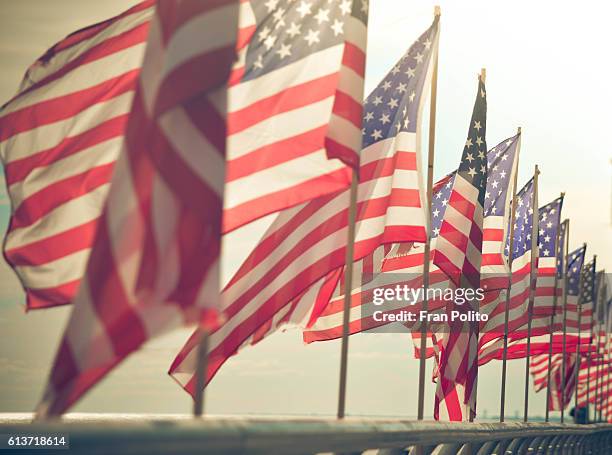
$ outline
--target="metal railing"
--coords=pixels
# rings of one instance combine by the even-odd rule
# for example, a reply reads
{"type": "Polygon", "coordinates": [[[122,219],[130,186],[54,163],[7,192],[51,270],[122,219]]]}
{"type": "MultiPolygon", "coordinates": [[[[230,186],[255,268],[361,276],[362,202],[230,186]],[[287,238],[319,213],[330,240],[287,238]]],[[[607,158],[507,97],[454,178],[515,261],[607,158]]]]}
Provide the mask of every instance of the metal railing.
{"type": "Polygon", "coordinates": [[[612,454],[612,424],[584,425],[510,422],[506,423],[449,423],[418,421],[354,419],[337,420],[317,419],[211,418],[183,420],[156,419],[118,422],[106,420],[78,422],[14,423],[0,424],[0,434],[25,435],[67,434],[70,445],[69,454],[200,454],[204,453],[223,454],[308,454],[325,453],[348,454],[374,453],[390,455],[415,452],[418,445],[421,453],[438,455],[457,454],[492,455],[515,454],[612,454]]]}

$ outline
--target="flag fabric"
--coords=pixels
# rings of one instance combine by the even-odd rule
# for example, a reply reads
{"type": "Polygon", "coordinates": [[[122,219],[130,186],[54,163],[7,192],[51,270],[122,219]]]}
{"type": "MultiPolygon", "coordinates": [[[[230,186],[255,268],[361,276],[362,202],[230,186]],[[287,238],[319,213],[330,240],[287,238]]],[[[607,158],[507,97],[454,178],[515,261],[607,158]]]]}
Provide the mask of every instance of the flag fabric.
{"type": "MultiPolygon", "coordinates": [[[[561,307],[559,300],[561,290],[557,273],[557,264],[559,255],[563,254],[563,249],[557,243],[561,226],[561,213],[564,198],[562,196],[539,209],[538,240],[538,251],[539,255],[538,262],[536,288],[533,311],[534,318],[541,317],[549,317],[555,313],[561,313],[561,307]],[[556,307],[555,304],[555,294],[556,296],[556,307]]],[[[532,331],[533,336],[538,335],[537,331],[532,331]]]]}
{"type": "MultiPolygon", "coordinates": [[[[486,140],[486,94],[484,81],[479,77],[478,89],[467,139],[448,203],[445,209],[433,257],[433,263],[448,276],[454,286],[476,288],[480,287],[480,270],[482,255],[483,210],[486,192],[487,175],[486,140]]],[[[449,327],[440,348],[438,376],[434,407],[434,418],[440,419],[440,408],[443,403],[449,420],[468,419],[472,420],[476,410],[476,400],[478,323],[449,319],[449,327]],[[469,414],[464,416],[462,404],[468,405],[469,414]],[[462,389],[463,396],[457,401],[458,389],[462,389]]],[[[450,304],[446,312],[454,310],[466,313],[479,310],[477,301],[473,301],[460,305],[450,304]]]]}
{"type": "Polygon", "coordinates": [[[224,109],[219,110],[210,99],[221,98],[235,55],[239,2],[232,0],[217,2],[170,2],[165,0],[158,3],[148,39],[142,70],[125,134],[124,148],[118,160],[106,205],[99,223],[90,259],[52,369],[46,390],[37,411],[39,416],[60,415],[121,361],[147,341],[181,324],[199,323],[209,328],[216,326],[219,288],[218,265],[223,198],[225,149],[224,109]]]}
{"type": "MultiPolygon", "coordinates": [[[[539,218],[538,227],[538,243],[537,248],[538,254],[535,289],[533,307],[529,317],[528,310],[531,262],[530,263],[531,247],[518,261],[524,265],[517,268],[510,305],[511,309],[509,315],[509,338],[510,350],[515,350],[524,343],[519,340],[524,340],[526,345],[527,332],[524,328],[531,316],[531,339],[533,354],[540,351],[537,340],[539,336],[546,337],[552,331],[562,330],[562,307],[560,299],[562,288],[557,277],[557,258],[564,253],[557,245],[557,233],[561,226],[560,215],[563,198],[559,198],[538,209],[539,218]],[[557,305],[551,327],[551,322],[555,292],[557,296],[557,305]]],[[[485,332],[481,338],[481,366],[486,359],[490,360],[492,346],[497,347],[496,338],[503,337],[504,333],[505,305],[505,292],[495,302],[496,308],[492,311],[498,317],[490,318],[480,330],[485,332]],[[485,344],[489,344],[489,348],[483,348],[485,344]]],[[[520,231],[515,238],[514,242],[521,242],[521,238],[528,239],[520,231]]],[[[531,229],[531,224],[526,229],[531,229]]]]}
{"type": "MultiPolygon", "coordinates": [[[[577,332],[578,324],[578,300],[580,277],[585,255],[586,245],[568,254],[568,261],[566,267],[566,282],[563,286],[567,293],[567,301],[565,309],[557,315],[553,329],[563,330],[563,317],[566,317],[566,334],[565,341],[567,352],[574,350],[578,342],[577,332]]],[[[530,350],[534,353],[547,353],[550,337],[546,331],[550,324],[550,318],[534,318],[532,322],[532,330],[547,334],[534,336],[531,341],[530,350]]],[[[507,355],[509,359],[525,358],[526,354],[526,340],[524,331],[509,331],[509,335],[507,355]]],[[[503,339],[495,338],[485,343],[481,343],[479,361],[481,365],[493,359],[501,359],[503,351],[503,339]]],[[[587,303],[582,308],[580,324],[582,331],[589,330],[590,324],[589,319],[592,312],[592,304],[587,303]]],[[[554,333],[553,338],[553,353],[561,353],[563,344],[563,333],[554,333]]],[[[582,336],[581,341],[588,343],[589,337],[582,336]]],[[[525,323],[519,321],[519,327],[525,323]]]]}
{"type": "MultiPolygon", "coordinates": [[[[508,329],[509,333],[525,325],[527,321],[532,262],[532,249],[534,245],[531,238],[533,218],[533,206],[535,194],[534,179],[530,179],[517,194],[517,202],[514,217],[514,225],[506,237],[504,244],[504,249],[509,257],[510,241],[510,235],[513,235],[512,246],[512,270],[508,322],[508,329]]],[[[481,311],[488,315],[488,320],[483,324],[479,344],[481,348],[488,343],[504,335],[506,299],[507,291],[494,290],[485,293],[485,298],[480,304],[481,311]]]]}
{"type": "MultiPolygon", "coordinates": [[[[375,257],[366,259],[385,245],[401,242],[424,241],[426,221],[420,167],[420,113],[432,71],[431,63],[437,49],[438,23],[438,17],[434,22],[367,98],[364,104],[362,135],[363,139],[357,196],[354,267],[374,267],[375,257]]],[[[334,289],[341,281],[342,271],[336,271],[344,266],[349,199],[349,191],[345,190],[284,211],[276,218],[259,243],[224,290],[226,323],[212,335],[207,380],[211,379],[224,362],[246,344],[250,344],[250,337],[261,325],[267,325],[274,315],[310,287],[322,285],[324,277],[330,276],[334,289]]],[[[194,392],[194,346],[193,339],[184,346],[170,369],[172,376],[190,393],[194,392]]]]}
{"type": "Polygon", "coordinates": [[[12,205],[11,218],[4,245],[5,258],[15,271],[25,289],[27,309],[37,309],[70,303],[76,292],[88,258],[95,231],[108,190],[115,161],[120,151],[123,134],[135,91],[154,5],[154,1],[144,1],[115,17],[75,32],[54,45],[28,69],[17,95],[0,109],[0,159],[5,171],[8,194],[12,205]]]}
{"type": "MultiPolygon", "coordinates": [[[[422,304],[422,295],[408,305],[405,301],[395,302],[385,302],[384,306],[377,307],[373,302],[373,289],[377,288],[382,289],[393,288],[398,285],[419,289],[423,283],[424,244],[416,242],[395,243],[380,259],[374,258],[373,267],[361,262],[356,262],[353,277],[357,280],[351,296],[351,306],[349,322],[349,335],[379,327],[387,323],[375,320],[383,317],[374,315],[374,311],[381,311],[384,316],[403,311],[418,312],[422,304]]],[[[338,286],[329,303],[318,316],[315,322],[304,330],[304,340],[308,343],[336,339],[342,336],[343,325],[343,306],[344,294],[338,286]]],[[[432,191],[432,210],[430,232],[432,249],[435,249],[435,243],[442,220],[443,211],[450,195],[455,173],[451,173],[434,184],[432,191]]],[[[430,288],[444,290],[449,287],[449,278],[431,264],[430,271],[430,288]]],[[[420,337],[419,326],[408,323],[403,324],[412,329],[413,337],[420,337]]],[[[431,312],[440,307],[443,303],[429,300],[428,307],[431,312]]]]}

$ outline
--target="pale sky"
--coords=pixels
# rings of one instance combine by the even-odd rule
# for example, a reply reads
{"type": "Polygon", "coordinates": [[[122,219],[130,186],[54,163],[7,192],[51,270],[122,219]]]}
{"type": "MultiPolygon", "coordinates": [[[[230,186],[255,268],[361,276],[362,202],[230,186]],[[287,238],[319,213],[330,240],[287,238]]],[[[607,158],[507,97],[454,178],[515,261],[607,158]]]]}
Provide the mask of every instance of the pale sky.
{"type": "MultiPolygon", "coordinates": [[[[608,24],[612,9],[608,2],[588,1],[581,2],[516,0],[512,2],[482,0],[446,1],[416,0],[372,0],[371,5],[366,82],[369,91],[430,23],[435,2],[442,6],[435,176],[439,177],[457,166],[466,136],[480,67],[487,67],[488,116],[487,139],[489,147],[514,134],[518,125],[523,127],[519,182],[528,180],[536,162],[540,167],[540,205],[567,191],[563,215],[571,218],[571,246],[587,242],[589,254],[597,253],[600,266],[612,271],[611,187],[609,135],[612,103],[610,49],[612,31],[608,24]]],[[[304,346],[299,333],[292,331],[276,335],[228,360],[207,391],[207,408],[212,413],[335,414],[337,395],[339,342],[327,342],[304,346]]],[[[31,411],[39,399],[69,308],[23,313],[23,293],[6,263],[0,263],[0,412],[31,411]]],[[[87,2],[75,0],[0,0],[0,102],[12,96],[25,69],[51,45],[72,31],[122,11],[133,2],[118,0],[87,2]]],[[[347,414],[409,416],[416,414],[418,362],[411,358],[411,343],[405,334],[361,334],[350,338],[347,414]]],[[[150,344],[131,357],[76,406],[75,411],[102,412],[190,412],[191,399],[164,373],[190,331],[182,330],[150,344]]],[[[478,405],[480,416],[497,414],[499,406],[499,362],[481,368],[478,405]]],[[[508,414],[522,412],[524,360],[509,362],[508,414]]],[[[0,231],[4,232],[10,209],[0,176],[0,231]]],[[[544,414],[544,395],[531,393],[531,415],[544,414]]],[[[426,409],[430,415],[433,405],[433,385],[427,384],[426,409]]]]}

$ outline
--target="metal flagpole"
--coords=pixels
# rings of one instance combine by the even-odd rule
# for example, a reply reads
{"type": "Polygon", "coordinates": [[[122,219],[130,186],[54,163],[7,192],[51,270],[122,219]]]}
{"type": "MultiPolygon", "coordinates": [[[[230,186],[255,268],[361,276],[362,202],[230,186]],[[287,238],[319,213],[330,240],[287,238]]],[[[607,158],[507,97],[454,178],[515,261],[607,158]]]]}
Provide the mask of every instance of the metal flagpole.
{"type": "Polygon", "coordinates": [[[538,230],[539,219],[538,196],[538,179],[540,172],[536,164],[534,172],[534,177],[532,203],[532,209],[533,213],[532,218],[531,245],[531,257],[530,280],[529,297],[527,313],[528,313],[527,340],[526,351],[525,374],[524,403],[524,412],[523,421],[527,423],[528,419],[529,389],[530,355],[531,338],[532,316],[537,278],[537,259],[539,254],[538,247],[538,230]]]}
{"type": "Polygon", "coordinates": [[[511,205],[509,232],[509,245],[508,264],[510,273],[508,285],[506,289],[506,296],[504,322],[504,332],[503,345],[502,364],[500,414],[500,422],[504,423],[505,417],[505,405],[507,366],[507,359],[509,314],[512,282],[512,266],[513,260],[514,238],[513,232],[515,221],[515,214],[517,202],[518,166],[520,157],[521,133],[521,126],[517,128],[518,139],[516,154],[516,170],[513,183],[513,195],[511,205]]]}
{"type": "MultiPolygon", "coordinates": [[[[436,41],[436,45],[431,84],[428,157],[427,188],[426,216],[428,221],[427,226],[426,241],[424,249],[423,286],[423,295],[422,310],[428,312],[428,301],[427,292],[429,285],[429,279],[431,248],[431,215],[433,184],[433,172],[435,149],[436,103],[437,98],[438,59],[439,45],[439,37],[436,41]]],[[[423,420],[424,416],[424,403],[426,358],[427,320],[421,322],[420,354],[419,359],[419,383],[417,413],[418,420],[423,420]]],[[[434,16],[441,17],[441,11],[439,6],[435,6],[434,11],[434,16]]]]}
{"type": "Polygon", "coordinates": [[[574,404],[575,412],[577,416],[578,404],[578,388],[579,374],[581,359],[580,348],[581,350],[581,339],[582,297],[582,271],[584,267],[584,262],[587,258],[585,256],[580,272],[579,276],[578,299],[577,307],[578,312],[577,337],[576,353],[575,372],[575,383],[574,404]]]}
{"type": "Polygon", "coordinates": [[[340,375],[339,380],[339,390],[337,416],[338,419],[343,419],[345,415],[346,392],[347,372],[348,350],[349,323],[350,319],[350,307],[352,291],[353,265],[354,248],[358,183],[358,176],[357,171],[353,170],[349,197],[348,228],[346,253],[345,262],[345,279],[343,309],[343,328],[341,346],[340,375]]]}
{"type": "MultiPolygon", "coordinates": [[[[554,330],[553,330],[557,307],[558,297],[557,292],[559,284],[558,274],[555,266],[554,294],[553,295],[553,307],[550,322],[549,347],[548,358],[547,379],[546,383],[547,391],[546,399],[545,422],[549,422],[550,390],[551,369],[552,363],[552,348],[554,336],[554,330]]],[[[559,244],[561,229],[558,225],[555,243],[556,258],[559,258],[559,254],[562,250],[559,244]]],[[[563,191],[560,196],[562,200],[564,196],[564,192],[563,191]]]]}
{"type": "Polygon", "coordinates": [[[564,221],[565,246],[565,260],[562,269],[562,277],[564,289],[563,308],[563,326],[562,349],[562,357],[561,396],[562,394],[561,403],[561,411],[560,422],[564,424],[565,398],[566,376],[566,346],[567,324],[567,311],[568,289],[567,271],[569,256],[569,245],[570,223],[569,218],[564,221]]]}
{"type": "Polygon", "coordinates": [[[207,331],[201,328],[200,331],[200,337],[197,348],[196,375],[196,385],[193,410],[194,417],[200,417],[203,415],[204,407],[205,381],[207,370],[208,357],[209,335],[207,331]]]}

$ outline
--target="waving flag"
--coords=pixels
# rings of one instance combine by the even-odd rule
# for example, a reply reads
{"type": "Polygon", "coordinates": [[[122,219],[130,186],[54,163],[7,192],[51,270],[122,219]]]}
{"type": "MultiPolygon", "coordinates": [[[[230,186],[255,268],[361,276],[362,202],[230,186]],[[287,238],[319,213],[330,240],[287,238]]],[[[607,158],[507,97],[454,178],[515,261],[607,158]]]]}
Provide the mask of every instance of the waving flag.
{"type": "Polygon", "coordinates": [[[149,35],[144,63],[125,135],[125,146],[117,164],[107,203],[98,228],[91,257],[55,360],[45,393],[37,411],[39,416],[57,415],[62,413],[128,355],[147,341],[180,324],[200,322],[210,327],[216,324],[219,287],[218,270],[224,177],[223,173],[225,149],[224,110],[219,111],[211,101],[214,96],[221,99],[234,57],[239,3],[233,0],[222,2],[171,2],[159,1],[149,35]],[[145,262],[147,257],[164,258],[153,263],[145,262]],[[180,88],[168,82],[184,81],[180,88]]]}
{"type": "MultiPolygon", "coordinates": [[[[305,323],[311,324],[328,301],[341,277],[345,259],[349,197],[346,190],[282,212],[274,222],[224,290],[224,312],[228,321],[211,336],[208,379],[212,377],[221,365],[242,346],[253,342],[253,336],[264,326],[264,333],[271,333],[272,321],[285,322],[287,318],[276,319],[276,315],[286,311],[286,306],[295,304],[296,312],[309,315],[305,323]],[[309,303],[317,308],[315,313],[304,310],[313,294],[318,296],[309,303]],[[331,290],[325,291],[310,290],[312,286],[331,290]]],[[[368,97],[364,103],[363,124],[363,147],[359,172],[354,260],[357,267],[379,267],[374,262],[386,245],[399,242],[424,241],[426,224],[419,157],[420,114],[429,82],[432,59],[436,51],[438,32],[438,18],[434,22],[368,97]]],[[[190,393],[194,392],[195,340],[193,336],[180,352],[169,372],[190,393]]]]}
{"type": "MultiPolygon", "coordinates": [[[[480,270],[482,255],[483,212],[487,182],[486,112],[487,108],[484,80],[481,75],[478,85],[478,90],[469,129],[468,137],[445,211],[433,255],[433,263],[448,275],[454,286],[461,287],[478,288],[480,284],[480,270]]],[[[440,419],[440,404],[444,403],[450,421],[463,419],[463,407],[457,399],[458,389],[463,388],[462,405],[469,405],[469,415],[464,416],[472,420],[475,415],[476,400],[478,324],[473,322],[464,322],[457,320],[449,322],[449,330],[444,336],[440,351],[438,380],[435,399],[434,415],[436,419],[440,419]]],[[[452,304],[450,310],[457,310],[466,313],[470,311],[478,311],[478,303],[474,301],[459,305],[452,304]]]]}
{"type": "Polygon", "coordinates": [[[69,303],[74,296],[86,265],[96,228],[107,193],[115,161],[118,156],[139,73],[153,9],[153,1],[145,1],[115,17],[73,33],[52,47],[28,69],[17,95],[0,109],[0,154],[12,207],[11,219],[4,245],[5,257],[19,277],[26,292],[28,310],[69,303]]]}
{"type": "MultiPolygon", "coordinates": [[[[533,218],[534,182],[532,178],[517,194],[517,201],[514,219],[515,223],[511,231],[506,238],[504,247],[507,255],[510,247],[510,235],[513,235],[512,268],[512,283],[509,306],[508,325],[509,334],[525,325],[528,319],[527,315],[531,274],[531,260],[533,243],[531,237],[533,218]]],[[[486,313],[490,317],[483,326],[479,342],[480,348],[480,357],[488,356],[489,347],[484,347],[504,336],[506,297],[506,292],[493,291],[485,294],[485,298],[480,305],[481,311],[486,313]]]]}
{"type": "Polygon", "coordinates": [[[501,142],[487,153],[487,167],[488,175],[484,206],[483,237],[483,247],[481,270],[481,287],[486,290],[505,289],[508,283],[509,270],[504,240],[507,238],[507,234],[515,176],[517,171],[519,148],[521,133],[501,142]]]}

